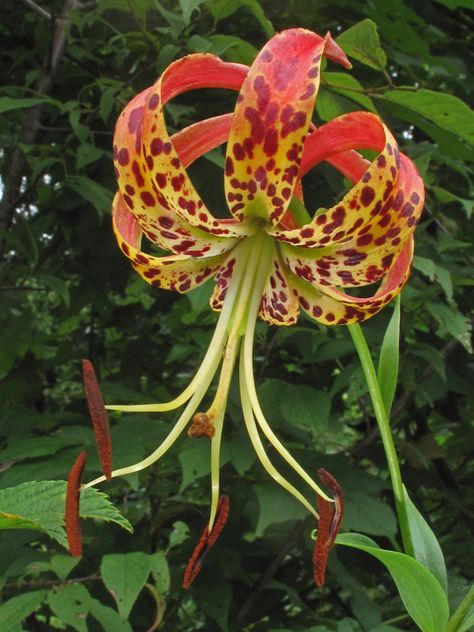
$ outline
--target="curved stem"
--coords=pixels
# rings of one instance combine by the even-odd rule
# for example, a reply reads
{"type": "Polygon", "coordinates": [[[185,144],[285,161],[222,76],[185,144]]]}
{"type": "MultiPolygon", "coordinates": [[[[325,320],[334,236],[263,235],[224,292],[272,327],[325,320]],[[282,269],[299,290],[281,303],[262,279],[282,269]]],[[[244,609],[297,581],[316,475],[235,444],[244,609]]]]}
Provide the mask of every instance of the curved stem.
{"type": "Polygon", "coordinates": [[[410,533],[407,510],[405,502],[400,468],[390,428],[389,419],[384,404],[371,354],[362,330],[359,324],[347,325],[359,357],[366,380],[384,448],[391,480],[404,550],[409,555],[414,556],[414,551],[410,533]]]}

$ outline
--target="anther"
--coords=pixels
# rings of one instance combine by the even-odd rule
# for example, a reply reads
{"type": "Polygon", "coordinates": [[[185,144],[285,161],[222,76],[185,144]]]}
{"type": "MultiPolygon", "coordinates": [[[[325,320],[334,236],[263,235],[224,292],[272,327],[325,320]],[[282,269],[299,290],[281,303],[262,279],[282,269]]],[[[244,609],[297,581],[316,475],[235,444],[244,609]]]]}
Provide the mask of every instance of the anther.
{"type": "Polygon", "coordinates": [[[338,534],[344,511],[344,496],[341,487],[335,478],[328,472],[320,467],[318,474],[322,482],[326,485],[333,495],[334,500],[333,504],[317,494],[316,500],[318,511],[320,516],[318,524],[317,535],[313,553],[313,557],[314,579],[316,586],[320,587],[324,585],[327,562],[328,557],[338,534]]]}
{"type": "Polygon", "coordinates": [[[212,438],[215,433],[215,428],[213,424],[213,418],[206,413],[199,412],[194,415],[192,422],[188,430],[188,436],[192,438],[202,438],[200,437],[212,438]]]}
{"type": "Polygon", "coordinates": [[[82,545],[80,524],[79,520],[80,500],[80,488],[86,460],[86,454],[83,450],[77,458],[70,471],[67,482],[65,513],[65,527],[69,551],[72,556],[82,556],[82,545]]]}

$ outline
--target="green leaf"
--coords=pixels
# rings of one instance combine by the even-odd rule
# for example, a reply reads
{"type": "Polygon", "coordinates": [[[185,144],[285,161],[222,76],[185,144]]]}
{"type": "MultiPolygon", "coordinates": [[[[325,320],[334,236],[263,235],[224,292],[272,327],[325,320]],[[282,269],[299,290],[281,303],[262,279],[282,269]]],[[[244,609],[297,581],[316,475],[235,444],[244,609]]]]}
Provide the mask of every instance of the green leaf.
{"type": "Polygon", "coordinates": [[[91,599],[89,606],[89,612],[102,626],[105,632],[133,632],[131,625],[128,621],[123,621],[118,613],[110,607],[105,606],[95,599],[91,599]]]}
{"type": "Polygon", "coordinates": [[[262,28],[267,38],[270,39],[275,33],[274,29],[271,23],[266,17],[263,9],[257,0],[207,0],[206,5],[216,20],[218,21],[228,17],[243,7],[247,8],[254,16],[262,28]]]}
{"type": "Polygon", "coordinates": [[[117,604],[120,616],[125,620],[129,616],[130,612],[150,573],[151,567],[150,557],[144,553],[140,552],[134,552],[123,554],[114,554],[106,555],[102,558],[101,569],[101,576],[104,583],[113,596],[117,604]]]}
{"type": "Polygon", "coordinates": [[[382,397],[386,412],[389,417],[397,384],[399,361],[400,318],[400,297],[398,297],[389,323],[384,336],[380,353],[378,365],[377,375],[382,397]]]}
{"type": "Polygon", "coordinates": [[[469,353],[473,351],[471,342],[472,322],[461,313],[450,306],[439,303],[429,303],[429,311],[438,322],[440,326],[440,334],[445,332],[454,337],[464,346],[469,353]]]}
{"type": "Polygon", "coordinates": [[[285,390],[284,397],[281,402],[281,411],[285,419],[289,424],[297,426],[313,432],[320,432],[327,428],[330,412],[331,400],[328,394],[323,391],[319,391],[308,386],[295,384],[285,390]]]}
{"type": "Polygon", "coordinates": [[[337,72],[325,72],[322,76],[322,85],[329,89],[342,95],[360,105],[365,109],[370,111],[376,113],[377,111],[371,99],[364,92],[363,87],[357,79],[350,74],[337,72]]]}
{"type": "Polygon", "coordinates": [[[110,214],[112,203],[112,194],[108,189],[88,178],[83,176],[72,175],[65,181],[65,185],[69,187],[95,207],[99,214],[99,215],[110,214]]]}
{"type": "Polygon", "coordinates": [[[0,114],[13,110],[28,108],[47,102],[48,100],[44,98],[22,98],[0,97],[0,114]]]}
{"type": "Polygon", "coordinates": [[[456,632],[468,632],[473,629],[474,629],[474,608],[465,616],[456,632]]]}
{"type": "Polygon", "coordinates": [[[64,623],[69,625],[79,632],[88,632],[88,627],[86,621],[87,616],[89,612],[91,597],[84,585],[77,583],[59,586],[50,591],[47,598],[48,604],[55,615],[64,623]]]}
{"type": "MultiPolygon", "coordinates": [[[[66,491],[66,481],[40,481],[24,483],[17,486],[0,490],[0,529],[33,529],[43,532],[64,546],[67,544],[64,529],[64,511],[66,491]]],[[[92,518],[114,523],[131,532],[132,528],[128,521],[108,499],[106,495],[90,487],[81,493],[81,502],[80,513],[82,518],[92,518]]]]}
{"type": "Polygon", "coordinates": [[[273,483],[264,483],[251,486],[257,496],[260,510],[257,525],[255,531],[255,538],[261,537],[269,526],[291,520],[298,520],[304,518],[308,513],[293,497],[273,483]]]}
{"type": "Polygon", "coordinates": [[[186,26],[190,25],[192,13],[205,1],[203,0],[178,0],[182,11],[184,21],[186,26]]]}
{"type": "Polygon", "coordinates": [[[365,19],[345,31],[337,38],[337,42],[343,49],[347,55],[376,70],[384,71],[387,61],[385,53],[381,46],[376,23],[370,19],[365,19]]]}
{"type": "Polygon", "coordinates": [[[49,565],[51,569],[57,576],[61,580],[65,580],[72,571],[80,562],[80,558],[71,556],[71,555],[58,554],[52,556],[49,565]]]}
{"type": "Polygon", "coordinates": [[[170,586],[170,578],[168,562],[164,551],[158,551],[150,556],[150,567],[157,590],[162,595],[168,593],[170,586]]]}
{"type": "Polygon", "coordinates": [[[436,268],[434,261],[425,257],[419,256],[415,256],[413,260],[413,267],[421,272],[431,280],[429,281],[434,281],[436,268]]]}
{"type": "Polygon", "coordinates": [[[343,525],[345,529],[357,531],[361,531],[367,534],[390,537],[395,537],[397,530],[397,521],[392,509],[385,503],[378,499],[368,495],[361,490],[351,490],[345,494],[346,500],[346,508],[343,525]]]}
{"type": "Polygon", "coordinates": [[[406,609],[408,613],[423,632],[444,632],[448,621],[449,613],[449,608],[446,596],[438,580],[428,569],[415,559],[405,554],[378,548],[361,542],[359,534],[342,534],[336,540],[337,544],[351,547],[367,552],[384,564],[394,580],[406,609]]]}
{"type": "Polygon", "coordinates": [[[442,4],[451,10],[455,10],[461,8],[459,7],[464,7],[470,9],[474,9],[474,0],[437,0],[435,1],[442,4]]]}
{"type": "Polygon", "coordinates": [[[415,558],[431,571],[433,575],[437,578],[446,595],[447,593],[447,573],[443,554],[441,548],[437,539],[431,528],[411,500],[404,486],[404,491],[405,501],[411,538],[414,549],[415,558]]]}
{"type": "Polygon", "coordinates": [[[474,144],[474,113],[467,104],[457,97],[447,94],[426,89],[410,90],[397,89],[384,93],[383,98],[388,101],[395,103],[409,109],[434,123],[439,127],[458,136],[471,144],[474,144]]]}
{"type": "Polygon", "coordinates": [[[19,624],[35,610],[40,605],[47,593],[44,589],[37,591],[29,592],[13,597],[0,605],[0,629],[4,632],[9,632],[17,624],[19,624]]]}

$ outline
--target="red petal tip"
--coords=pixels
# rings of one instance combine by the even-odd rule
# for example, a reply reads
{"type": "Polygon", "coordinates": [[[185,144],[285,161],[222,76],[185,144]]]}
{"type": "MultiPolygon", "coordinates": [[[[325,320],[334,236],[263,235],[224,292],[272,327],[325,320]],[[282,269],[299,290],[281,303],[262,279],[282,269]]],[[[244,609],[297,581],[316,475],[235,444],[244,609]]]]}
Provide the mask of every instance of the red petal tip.
{"type": "Polygon", "coordinates": [[[332,61],[340,64],[347,69],[351,69],[352,65],[351,63],[342,49],[336,42],[332,37],[329,32],[325,35],[326,44],[323,55],[332,61]]]}
{"type": "Polygon", "coordinates": [[[185,571],[182,585],[184,589],[188,589],[200,571],[204,557],[215,543],[220,535],[228,518],[229,508],[229,500],[228,496],[223,495],[219,499],[215,521],[210,534],[207,526],[204,530],[198,544],[194,550],[185,571]]]}
{"type": "Polygon", "coordinates": [[[84,389],[96,439],[99,457],[103,473],[107,480],[110,480],[112,475],[112,449],[109,425],[108,419],[99,385],[92,363],[87,359],[83,359],[82,364],[84,389]]]}
{"type": "Polygon", "coordinates": [[[83,450],[77,458],[68,475],[66,493],[65,518],[65,527],[69,551],[72,556],[82,556],[82,544],[80,524],[79,520],[80,498],[80,489],[82,478],[87,456],[83,450]]]}

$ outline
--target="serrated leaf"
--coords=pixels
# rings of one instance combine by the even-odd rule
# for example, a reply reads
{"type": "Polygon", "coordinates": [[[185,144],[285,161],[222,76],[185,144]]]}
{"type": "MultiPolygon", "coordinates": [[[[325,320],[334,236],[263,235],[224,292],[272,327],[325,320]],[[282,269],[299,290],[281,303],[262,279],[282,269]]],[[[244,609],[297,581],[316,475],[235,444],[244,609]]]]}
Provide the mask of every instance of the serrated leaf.
{"type": "Polygon", "coordinates": [[[47,598],[48,604],[55,615],[64,623],[69,625],[79,632],[88,632],[88,628],[86,620],[89,612],[91,597],[84,585],[77,583],[59,586],[50,591],[47,598]]]}
{"type": "Polygon", "coordinates": [[[378,363],[377,376],[383,401],[387,415],[389,417],[397,385],[399,362],[400,317],[400,297],[398,297],[390,320],[384,335],[378,363]]]}
{"type": "Polygon", "coordinates": [[[151,564],[150,557],[144,553],[140,552],[134,552],[123,554],[114,554],[106,555],[102,558],[101,569],[101,576],[104,583],[115,599],[120,615],[123,619],[127,619],[133,606],[149,576],[151,568],[151,564]]]}
{"type": "Polygon", "coordinates": [[[415,559],[402,553],[382,549],[369,545],[363,544],[359,534],[340,534],[335,543],[367,552],[384,564],[394,580],[406,609],[408,613],[423,632],[444,632],[448,621],[449,609],[447,599],[437,579],[428,569],[415,559]]]}
{"type": "Polygon", "coordinates": [[[11,598],[0,605],[0,629],[6,632],[10,630],[17,624],[19,624],[35,610],[40,605],[47,593],[46,589],[37,591],[28,592],[11,598]]]}
{"type": "Polygon", "coordinates": [[[437,539],[431,528],[411,500],[404,486],[405,503],[407,508],[407,514],[411,538],[414,549],[415,558],[431,571],[433,575],[437,578],[446,595],[447,593],[447,573],[443,554],[441,548],[437,539]]]}
{"type": "MultiPolygon", "coordinates": [[[[66,492],[66,481],[40,481],[23,483],[17,486],[0,490],[0,529],[33,529],[43,532],[63,545],[67,545],[64,528],[64,512],[66,492]]],[[[81,493],[81,502],[80,513],[82,518],[92,518],[114,523],[131,532],[132,528],[129,522],[109,500],[106,495],[93,488],[88,488],[81,493]]]]}
{"type": "Polygon", "coordinates": [[[460,99],[452,95],[425,89],[413,90],[396,89],[384,93],[383,98],[388,101],[395,103],[409,109],[434,123],[439,127],[458,136],[471,144],[474,144],[474,113],[469,106],[460,99]]]}
{"type": "Polygon", "coordinates": [[[385,53],[380,44],[380,40],[375,22],[370,19],[364,19],[345,31],[337,38],[337,42],[343,49],[347,55],[376,70],[384,71],[387,61],[385,53]]]}

